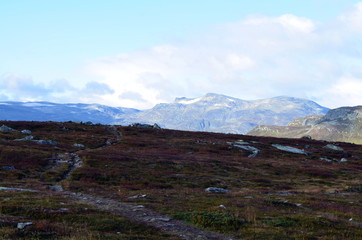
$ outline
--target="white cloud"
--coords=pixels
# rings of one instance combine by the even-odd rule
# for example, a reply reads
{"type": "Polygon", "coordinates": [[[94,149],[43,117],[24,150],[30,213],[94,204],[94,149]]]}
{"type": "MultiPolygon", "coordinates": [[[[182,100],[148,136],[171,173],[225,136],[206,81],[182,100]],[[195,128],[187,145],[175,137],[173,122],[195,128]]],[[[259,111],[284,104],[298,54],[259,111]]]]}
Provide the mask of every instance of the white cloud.
{"type": "Polygon", "coordinates": [[[347,27],[351,28],[358,31],[362,31],[362,2],[355,4],[354,8],[348,12],[343,14],[339,17],[340,20],[345,23],[347,27]]]}
{"type": "Polygon", "coordinates": [[[24,79],[17,77],[14,83],[7,84],[0,94],[13,97],[6,93],[6,89],[29,97],[48,91],[44,96],[53,99],[63,99],[80,102],[97,102],[108,105],[141,108],[149,108],[160,102],[171,102],[176,96],[197,97],[209,92],[215,92],[245,99],[265,98],[281,95],[310,98],[329,107],[337,107],[343,105],[355,105],[362,104],[359,91],[362,77],[362,46],[360,40],[362,36],[362,1],[349,11],[342,14],[332,21],[326,22],[316,22],[305,17],[286,14],[277,17],[257,16],[250,16],[241,21],[220,24],[201,34],[176,42],[171,42],[146,49],[94,59],[84,68],[92,82],[76,88],[64,80],[45,85],[34,83],[31,78],[24,79]]]}
{"type": "Polygon", "coordinates": [[[66,102],[101,102],[109,95],[113,93],[113,90],[109,88],[109,86],[103,83],[93,82],[89,82],[82,88],[74,88],[67,80],[63,79],[56,80],[48,84],[36,83],[31,76],[28,76],[16,74],[5,74],[0,77],[0,100],[25,101],[43,101],[66,102]]]}

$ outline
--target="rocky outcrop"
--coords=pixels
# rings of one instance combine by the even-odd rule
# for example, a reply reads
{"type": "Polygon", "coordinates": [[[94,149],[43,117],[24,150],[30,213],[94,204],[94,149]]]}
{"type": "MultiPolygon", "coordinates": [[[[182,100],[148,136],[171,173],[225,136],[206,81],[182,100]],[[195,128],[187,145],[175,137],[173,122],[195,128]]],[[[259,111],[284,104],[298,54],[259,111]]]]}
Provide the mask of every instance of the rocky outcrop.
{"type": "Polygon", "coordinates": [[[362,144],[362,106],[356,106],[354,107],[343,107],[331,110],[324,116],[311,116],[304,118],[295,119],[286,126],[280,126],[262,125],[256,127],[247,133],[248,135],[261,136],[266,136],[290,138],[300,138],[304,136],[309,136],[314,139],[332,141],[344,141],[358,144],[362,144]]]}

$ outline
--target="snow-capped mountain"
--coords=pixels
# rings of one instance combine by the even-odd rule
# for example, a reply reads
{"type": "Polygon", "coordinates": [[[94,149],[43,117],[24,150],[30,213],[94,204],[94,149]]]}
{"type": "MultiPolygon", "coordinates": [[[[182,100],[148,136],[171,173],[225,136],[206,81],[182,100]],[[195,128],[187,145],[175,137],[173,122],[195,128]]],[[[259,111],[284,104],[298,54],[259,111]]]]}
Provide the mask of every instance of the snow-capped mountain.
{"type": "Polygon", "coordinates": [[[162,103],[155,106],[154,108],[129,115],[123,116],[123,120],[115,122],[119,124],[124,125],[136,122],[153,124],[156,123],[165,128],[196,131],[206,131],[230,133],[245,133],[257,125],[285,125],[293,119],[303,117],[310,115],[317,115],[326,113],[328,109],[319,105],[313,101],[302,99],[282,96],[268,99],[249,101],[218,94],[210,93],[198,98],[178,98],[172,103],[162,103]]]}
{"type": "Polygon", "coordinates": [[[323,107],[312,101],[289,97],[278,97],[267,99],[249,101],[218,94],[210,93],[198,98],[177,98],[173,103],[162,103],[157,105],[151,109],[142,111],[128,108],[118,108],[95,104],[60,104],[48,102],[0,102],[0,120],[8,120],[47,121],[81,121],[85,122],[90,121],[94,123],[128,125],[132,123],[145,123],[152,124],[156,123],[164,128],[197,131],[206,131],[230,133],[245,133],[257,125],[284,125],[296,118],[300,118],[310,115],[317,115],[326,113],[328,109],[323,107]]]}
{"type": "Polygon", "coordinates": [[[132,114],[138,112],[139,110],[127,108],[118,108],[95,104],[60,104],[48,102],[0,102],[0,120],[22,121],[20,120],[29,121],[81,121],[85,122],[90,121],[94,123],[110,124],[116,120],[114,119],[120,119],[124,115],[132,114]]]}

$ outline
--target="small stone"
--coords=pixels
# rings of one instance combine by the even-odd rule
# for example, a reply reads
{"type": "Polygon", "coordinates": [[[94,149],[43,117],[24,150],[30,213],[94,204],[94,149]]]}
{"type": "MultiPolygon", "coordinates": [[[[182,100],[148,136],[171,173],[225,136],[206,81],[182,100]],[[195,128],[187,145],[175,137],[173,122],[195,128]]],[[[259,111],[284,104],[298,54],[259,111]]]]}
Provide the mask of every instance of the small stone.
{"type": "Polygon", "coordinates": [[[144,205],[137,205],[135,206],[133,207],[135,208],[144,208],[144,205]]]}
{"type": "Polygon", "coordinates": [[[16,139],[14,140],[17,141],[30,141],[34,139],[35,138],[31,135],[25,137],[24,138],[16,139]]]}
{"type": "Polygon", "coordinates": [[[140,194],[133,196],[127,198],[130,199],[144,198],[148,196],[145,194],[140,194]]]}
{"type": "Polygon", "coordinates": [[[321,157],[320,160],[328,162],[332,162],[332,160],[325,157],[321,157]]]}
{"type": "Polygon", "coordinates": [[[7,171],[10,170],[15,170],[15,167],[13,166],[3,166],[2,169],[3,170],[7,171]]]}
{"type": "Polygon", "coordinates": [[[23,223],[18,223],[17,225],[17,229],[22,230],[28,226],[30,226],[34,224],[31,222],[25,222],[23,223]]]}
{"type": "Polygon", "coordinates": [[[156,218],[156,220],[164,222],[168,222],[172,219],[168,218],[156,218]]]}
{"type": "Polygon", "coordinates": [[[348,160],[346,158],[342,158],[339,162],[347,162],[348,160]]]}
{"type": "Polygon", "coordinates": [[[33,133],[29,130],[22,130],[21,133],[26,134],[30,134],[33,133]]]}
{"type": "Polygon", "coordinates": [[[209,187],[205,189],[206,192],[221,193],[227,193],[231,191],[221,188],[213,187],[209,187]]]}
{"type": "Polygon", "coordinates": [[[82,148],[86,147],[82,144],[81,144],[76,143],[72,145],[75,147],[78,147],[82,148]]]}
{"type": "Polygon", "coordinates": [[[51,140],[34,140],[34,142],[38,143],[36,144],[45,145],[55,145],[59,144],[55,141],[51,140]]]}
{"type": "Polygon", "coordinates": [[[219,205],[220,208],[226,209],[227,208],[223,205],[219,205]]]}

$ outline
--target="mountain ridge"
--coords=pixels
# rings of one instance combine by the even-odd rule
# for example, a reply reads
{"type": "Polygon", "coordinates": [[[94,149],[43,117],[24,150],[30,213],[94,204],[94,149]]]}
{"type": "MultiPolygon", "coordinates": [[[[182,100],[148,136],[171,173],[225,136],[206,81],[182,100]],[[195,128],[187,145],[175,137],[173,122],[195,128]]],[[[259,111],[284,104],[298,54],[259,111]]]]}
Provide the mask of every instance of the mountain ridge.
{"type": "Polygon", "coordinates": [[[21,120],[36,121],[81,121],[85,122],[90,121],[96,123],[122,125],[127,125],[138,122],[152,124],[156,123],[164,128],[180,130],[216,132],[227,133],[245,133],[249,130],[258,125],[285,125],[293,119],[310,115],[326,113],[328,109],[310,100],[284,96],[255,100],[245,100],[220,94],[213,93],[209,93],[197,98],[176,98],[172,103],[162,103],[155,105],[152,109],[142,110],[120,107],[113,107],[97,104],[85,104],[81,103],[73,104],[65,104],[46,102],[0,102],[0,119],[17,121],[21,120]]]}

